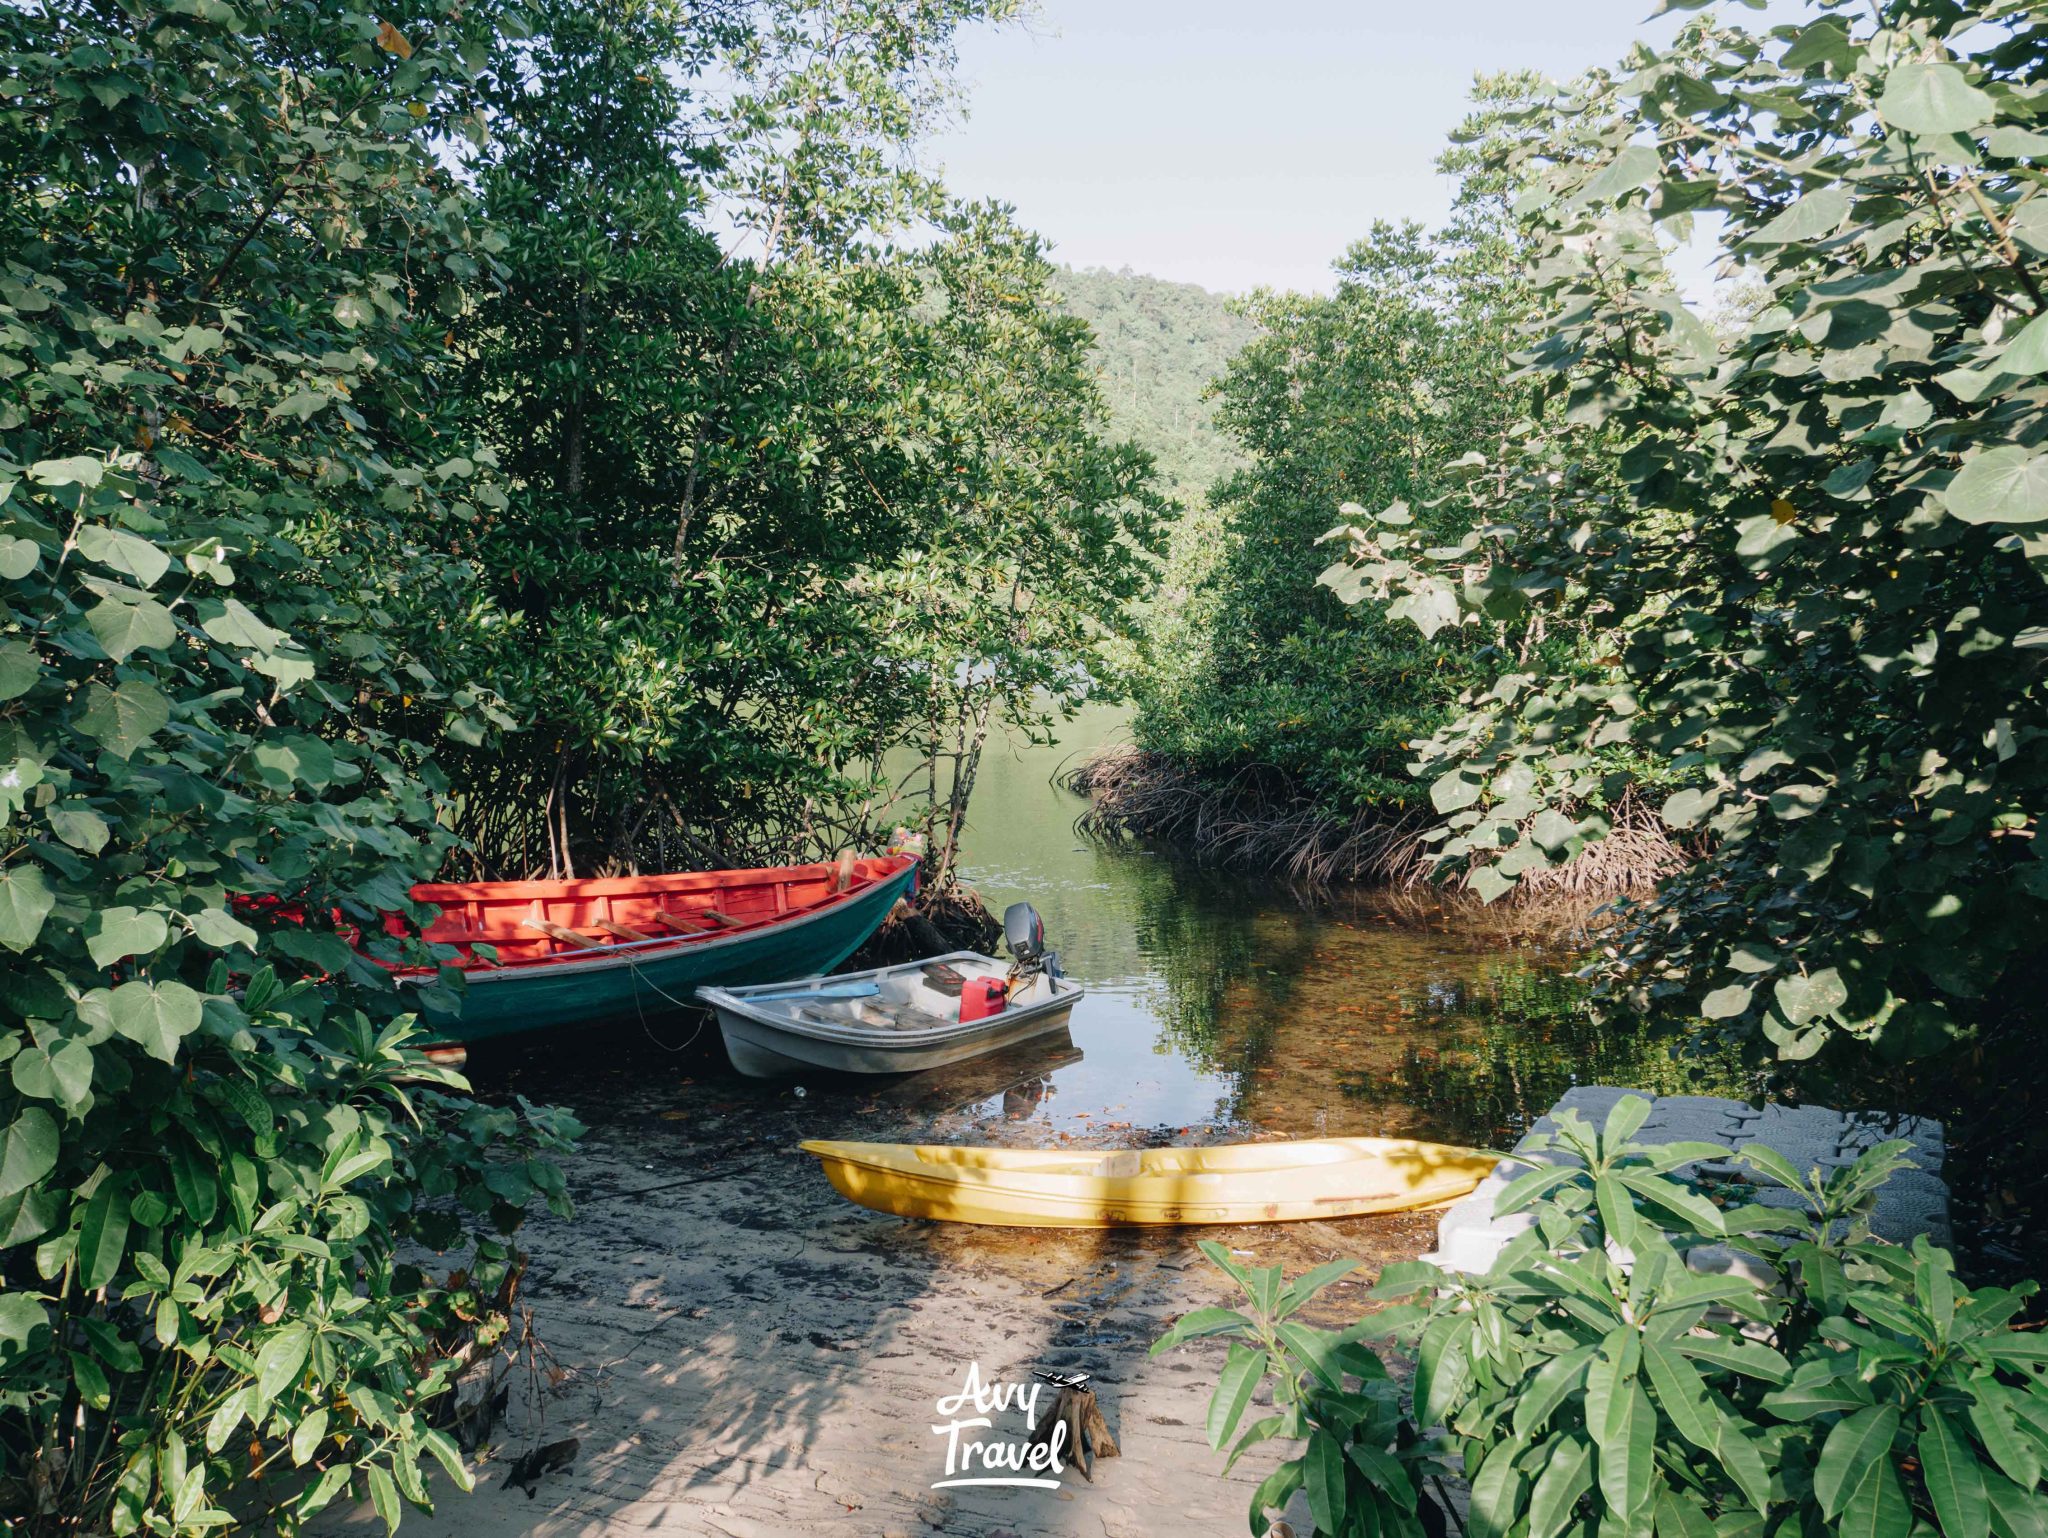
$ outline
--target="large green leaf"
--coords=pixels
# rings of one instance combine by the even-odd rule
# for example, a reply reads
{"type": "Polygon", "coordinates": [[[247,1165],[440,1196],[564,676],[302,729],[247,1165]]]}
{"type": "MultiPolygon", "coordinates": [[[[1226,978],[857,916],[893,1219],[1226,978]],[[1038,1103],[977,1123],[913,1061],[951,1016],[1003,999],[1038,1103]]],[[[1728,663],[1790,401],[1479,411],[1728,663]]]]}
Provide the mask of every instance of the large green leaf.
{"type": "Polygon", "coordinates": [[[139,910],[125,905],[100,909],[87,924],[87,947],[96,967],[109,968],[130,955],[151,955],[168,941],[169,931],[163,915],[155,910],[139,910]]]}
{"type": "Polygon", "coordinates": [[[1418,1348],[1413,1398],[1422,1424],[1427,1426],[1439,1424],[1470,1382],[1469,1342],[1474,1323],[1471,1314],[1453,1314],[1435,1319],[1423,1332],[1418,1348]]]}
{"type": "Polygon", "coordinates": [[[1996,1389],[1977,1388],[1967,1414],[1979,1439],[1999,1469],[2023,1489],[2031,1489],[2040,1482],[2042,1471],[2041,1452],[2034,1439],[2021,1432],[2006,1408],[2003,1397],[1996,1389]]]}
{"type": "Polygon", "coordinates": [[[0,1371],[12,1370],[19,1359],[29,1355],[45,1343],[50,1331],[48,1310],[42,1300],[29,1290],[12,1290],[0,1294],[0,1371]]]}
{"type": "Polygon", "coordinates": [[[107,1286],[114,1278],[124,1257],[130,1225],[130,1194],[126,1186],[107,1178],[87,1202],[80,1223],[78,1251],[79,1279],[84,1289],[93,1290],[107,1286]]]}
{"type": "Polygon", "coordinates": [[[211,948],[224,950],[239,944],[253,950],[260,942],[257,932],[224,909],[207,909],[184,915],[185,921],[199,940],[211,948]]]}
{"type": "Polygon", "coordinates": [[[10,1064],[12,1082],[20,1093],[29,1098],[52,1100],[69,1110],[82,1105],[89,1093],[94,1071],[93,1050],[80,1040],[61,1039],[46,1044],[34,1044],[21,1048],[10,1064]]]}
{"type": "Polygon", "coordinates": [[[28,692],[36,683],[41,675],[41,663],[32,648],[22,640],[11,638],[0,642],[0,701],[15,699],[28,692]]]}
{"type": "Polygon", "coordinates": [[[1852,1412],[1873,1404],[1873,1394],[1869,1386],[1853,1375],[1853,1359],[1849,1359],[1849,1374],[1808,1375],[1803,1369],[1791,1382],[1764,1395],[1761,1406],[1782,1421],[1801,1421],[1836,1412],[1852,1412]]]}
{"type": "Polygon", "coordinates": [[[139,648],[162,648],[170,646],[177,636],[176,624],[170,610],[152,600],[131,601],[119,598],[109,598],[97,604],[87,614],[87,623],[109,657],[120,662],[139,648]]]}
{"type": "Polygon", "coordinates": [[[1963,71],[1953,64],[1916,62],[1899,65],[1888,74],[1877,107],[1886,124],[1917,134],[1950,134],[1968,131],[1990,120],[1994,110],[1991,96],[1971,85],[1963,71]]]}
{"type": "Polygon", "coordinates": [[[1286,1317],[1310,1301],[1331,1283],[1355,1270],[1362,1263],[1355,1259],[1341,1258],[1322,1263],[1296,1279],[1284,1289],[1275,1312],[1277,1317],[1286,1317]]]}
{"type": "Polygon", "coordinates": [[[1303,1458],[1304,1488],[1319,1532],[1341,1533],[1347,1506],[1346,1461],[1338,1437],[1327,1431],[1317,1430],[1311,1433],[1303,1458]]]}
{"type": "Polygon", "coordinates": [[[1840,1422],[1830,1431],[1814,1467],[1814,1490],[1825,1516],[1837,1517],[1870,1468],[1881,1461],[1889,1467],[1889,1454],[1901,1420],[1897,1406],[1886,1404],[1859,1411],[1840,1422]]]}
{"type": "Polygon", "coordinates": [[[23,861],[0,868],[0,944],[15,952],[25,951],[35,942],[56,902],[56,896],[40,868],[23,861]]]}
{"type": "Polygon", "coordinates": [[[49,1113],[38,1107],[25,1107],[19,1111],[0,1139],[0,1199],[10,1197],[40,1182],[56,1165],[60,1146],[57,1125],[49,1113]]]}
{"type": "Polygon", "coordinates": [[[1634,1528],[1649,1513],[1654,1487],[1657,1418],[1649,1398],[1640,1383],[1631,1381],[1615,1393],[1619,1408],[1609,1413],[1607,1437],[1598,1439],[1598,1483],[1610,1510],[1634,1528]]]}
{"type": "Polygon", "coordinates": [[[1232,1343],[1211,1401],[1207,1418],[1207,1433],[1212,1447],[1220,1449],[1234,1432],[1257,1386],[1267,1372],[1268,1360],[1266,1352],[1242,1343],[1232,1343]]]}
{"type": "Polygon", "coordinates": [[[1774,985],[1773,996],[1786,1020],[1795,1025],[1804,1025],[1815,1019],[1841,1009],[1847,1002],[1848,990],[1836,968],[1819,968],[1810,974],[1796,973],[1780,977],[1774,985]]]}
{"type": "Polygon", "coordinates": [[[88,558],[133,579],[146,589],[152,587],[170,567],[171,558],[152,542],[136,534],[102,525],[87,525],[79,531],[76,541],[79,552],[88,558]]]}
{"type": "Polygon", "coordinates": [[[51,829],[65,844],[89,854],[98,854],[108,843],[110,830],[105,820],[91,808],[78,801],[53,804],[45,814],[51,829]]]}
{"type": "Polygon", "coordinates": [[[1594,1476],[1593,1451],[1587,1440],[1566,1432],[1546,1443],[1549,1452],[1531,1493],[1528,1512],[1528,1538],[1555,1538],[1573,1523],[1577,1501],[1592,1487],[1594,1476]]]}
{"type": "MultiPolygon", "coordinates": [[[[1494,1444],[1472,1479],[1466,1526],[1468,1538],[1504,1538],[1514,1528],[1522,1510],[1526,1483],[1517,1463],[1526,1448],[1515,1439],[1504,1439],[1494,1444]]],[[[1321,1529],[1331,1533],[1338,1530],[1333,1526],[1321,1529]]]]}
{"type": "Polygon", "coordinates": [[[1973,1449],[1957,1434],[1938,1405],[1926,1403],[1920,1409],[1922,1427],[1917,1443],[1924,1482],[1946,1538],[1989,1538],[1989,1508],[1984,1479],[1973,1449]]]}
{"type": "Polygon", "coordinates": [[[1339,1340],[1335,1333],[1315,1329],[1292,1320],[1275,1325],[1275,1335],[1299,1360],[1306,1364],[1325,1385],[1332,1389],[1342,1390],[1345,1365],[1338,1355],[1339,1340]]]}
{"type": "Polygon", "coordinates": [[[1610,201],[1644,186],[1657,179],[1662,169],[1661,159],[1655,147],[1643,144],[1631,144],[1623,148],[1586,186],[1583,196],[1590,201],[1610,201]]]}
{"type": "Polygon", "coordinates": [[[204,1226],[211,1223],[217,1210],[219,1190],[218,1177],[211,1161],[187,1137],[174,1137],[169,1143],[167,1154],[175,1191],[181,1204],[195,1223],[204,1226]]]}
{"type": "Polygon", "coordinates": [[[1631,1140],[1647,1121],[1653,1109],[1652,1103],[1646,1096],[1631,1094],[1623,1096],[1609,1111],[1601,1127],[1601,1152],[1611,1159],[1631,1140]]]}
{"type": "Polygon", "coordinates": [[[1218,1307],[1205,1307],[1192,1310],[1175,1322],[1150,1350],[1155,1355],[1189,1340],[1218,1334],[1250,1332],[1251,1322],[1243,1313],[1218,1307]]]}
{"type": "Polygon", "coordinates": [[[152,686],[130,678],[111,689],[97,682],[88,685],[82,696],[83,706],[74,721],[77,730],[120,758],[126,759],[170,722],[170,702],[152,686]]]}
{"type": "Polygon", "coordinates": [[[1831,184],[1806,194],[1748,238],[1752,244],[1787,244],[1813,241],[1834,233],[1848,216],[1850,203],[1847,189],[1839,184],[1831,184]]]}
{"type": "Polygon", "coordinates": [[[307,1361],[311,1347],[311,1333],[304,1324],[288,1323],[271,1333],[257,1350],[255,1361],[256,1388],[259,1398],[266,1403],[274,1400],[297,1380],[307,1361]]]}
{"type": "Polygon", "coordinates": [[[1997,365],[2000,370],[2016,374],[2031,375],[2048,372],[2048,314],[2030,320],[1998,357],[1997,365]]]}
{"type": "Polygon", "coordinates": [[[1595,1180],[1595,1199],[1603,1230],[1607,1238],[1624,1247],[1631,1245],[1635,1239],[1636,1214],[1633,1202],[1626,1188],[1616,1176],[1607,1173],[1595,1180]]]}
{"type": "Polygon", "coordinates": [[[1842,1538],[1906,1538],[1912,1528],[1912,1513],[1890,1458],[1887,1454],[1878,1458],[1863,1470],[1859,1483],[1843,1508],[1837,1530],[1842,1538]]]}
{"type": "Polygon", "coordinates": [[[1277,1414],[1261,1418],[1247,1427],[1232,1448],[1223,1465],[1222,1473],[1227,1477],[1238,1461],[1245,1453],[1273,1438],[1290,1431],[1292,1423],[1289,1416],[1277,1414]]]}
{"type": "Polygon", "coordinates": [[[1717,1401],[1715,1407],[1722,1420],[1716,1455],[1730,1478],[1760,1516],[1768,1514],[1771,1503],[1771,1482],[1762,1453],[1750,1434],[1750,1426],[1730,1412],[1724,1402],[1717,1401]]]}
{"type": "Polygon", "coordinates": [[[270,625],[238,599],[228,599],[219,606],[219,611],[201,619],[201,627],[207,635],[223,644],[265,652],[274,651],[286,638],[285,633],[270,625]]]}
{"type": "Polygon", "coordinates": [[[2048,1538],[2048,1503],[2037,1490],[2019,1488],[2000,1474],[1987,1474],[1984,1479],[1991,1510],[1991,1525],[1998,1538],[2048,1538]]]}
{"type": "Polygon", "coordinates": [[[1668,1489],[1660,1489],[1656,1497],[1655,1538],[1717,1538],[1717,1528],[1692,1492],[1677,1494],[1668,1489]]]}
{"type": "Polygon", "coordinates": [[[1597,1349],[1592,1344],[1575,1348],[1551,1359],[1524,1381],[1516,1401],[1512,1423],[1515,1436],[1526,1442],[1532,1441],[1565,1398],[1584,1384],[1588,1367],[1597,1349]]]}
{"type": "Polygon", "coordinates": [[[390,1474],[382,1464],[370,1463],[366,1470],[372,1506],[376,1514],[385,1526],[387,1538],[396,1532],[400,1522],[402,1511],[399,1494],[390,1474]]]}
{"type": "Polygon", "coordinates": [[[1981,451],[1965,462],[1943,494],[1949,513],[1967,524],[2032,524],[2048,518],[2048,457],[2012,444],[1981,451]]]}
{"type": "Polygon", "coordinates": [[[1702,1234],[1719,1235],[1725,1233],[1725,1222],[1720,1208],[1706,1198],[1667,1178],[1624,1169],[1617,1177],[1625,1187],[1639,1197],[1702,1234]]]}
{"type": "Polygon", "coordinates": [[[99,484],[107,468],[106,462],[98,457],[81,455],[39,461],[29,465],[28,478],[41,485],[52,486],[75,485],[91,489],[99,484]]]}
{"type": "Polygon", "coordinates": [[[1746,983],[1731,983],[1710,991],[1701,1000],[1701,1014],[1709,1019],[1726,1019],[1738,1017],[1749,1008],[1755,985],[1746,983]]]}
{"type": "Polygon", "coordinates": [[[1482,793],[1482,788],[1476,781],[1456,773],[1440,777],[1432,783],[1430,793],[1432,805],[1441,813],[1449,813],[1474,804],[1482,793]]]}
{"type": "Polygon", "coordinates": [[[8,535],[0,535],[0,580],[17,581],[27,576],[39,563],[41,550],[34,540],[8,535]]]}
{"type": "Polygon", "coordinates": [[[1732,1339],[1721,1336],[1688,1336],[1674,1342],[1675,1348],[1686,1356],[1775,1384],[1785,1382],[1792,1370],[1783,1355],[1759,1342],[1732,1339]]]}
{"type": "Polygon", "coordinates": [[[1374,1486],[1385,1493],[1399,1508],[1413,1510],[1417,1502],[1416,1485],[1399,1460],[1381,1449],[1368,1443],[1354,1442],[1348,1450],[1348,1456],[1374,1486]]]}
{"type": "Polygon", "coordinates": [[[181,1039],[199,1029],[203,1014],[203,998],[187,985],[174,981],[152,982],[127,982],[111,990],[106,1006],[116,1032],[140,1045],[152,1056],[167,1063],[175,1060],[181,1039]]]}
{"type": "Polygon", "coordinates": [[[257,747],[253,756],[257,763],[286,783],[297,781],[316,791],[325,788],[332,782],[334,771],[333,753],[327,744],[316,738],[305,736],[288,736],[265,741],[257,747]]]}
{"type": "Polygon", "coordinates": [[[1720,1421],[1709,1400],[1705,1385],[1693,1364],[1660,1341],[1646,1340],[1643,1349],[1643,1364],[1658,1404],[1682,1437],[1704,1452],[1715,1453],[1720,1443],[1720,1421]]]}

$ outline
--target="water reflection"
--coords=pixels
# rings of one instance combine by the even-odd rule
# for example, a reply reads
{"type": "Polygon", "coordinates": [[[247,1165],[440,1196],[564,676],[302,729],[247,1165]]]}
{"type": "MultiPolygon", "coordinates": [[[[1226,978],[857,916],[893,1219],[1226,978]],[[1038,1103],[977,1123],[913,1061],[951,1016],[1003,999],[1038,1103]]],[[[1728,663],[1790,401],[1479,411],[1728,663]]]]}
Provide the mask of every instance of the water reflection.
{"type": "Polygon", "coordinates": [[[1499,925],[1423,903],[1362,896],[1317,898],[1214,871],[1156,850],[1106,850],[1075,838],[1071,826],[1083,803],[1050,783],[1061,761],[1120,727],[1114,715],[1085,716],[1061,750],[991,751],[983,769],[962,868],[995,907],[1023,897],[1038,905],[1069,969],[1091,988],[1071,1027],[1083,1060],[1051,1071],[1052,1093],[1024,1120],[1052,1137],[1092,1132],[1111,1142],[1193,1134],[1370,1134],[1492,1144],[1512,1140],[1573,1081],[1629,1082],[1654,1090],[1736,1091],[1742,1083],[1729,1069],[1680,1069],[1663,1044],[1627,1028],[1597,1028],[1583,1011],[1568,949],[1509,935],[1499,925]]]}
{"type": "Polygon", "coordinates": [[[1747,1086],[1725,1069],[1683,1074],[1660,1042],[1594,1024],[1580,1007],[1569,948],[1506,934],[1499,924],[1423,904],[1360,896],[1318,899],[1214,871],[1160,851],[1103,849],[1076,838],[1071,825],[1083,803],[1051,782],[1061,762],[1120,726],[1113,714],[1086,716],[1060,750],[991,748],[982,766],[962,868],[996,910],[1021,897],[1037,905],[1067,970],[1089,988],[1065,1035],[902,1081],[771,1082],[740,1079],[725,1062],[714,1030],[672,1020],[579,1035],[575,1054],[543,1033],[497,1049],[481,1067],[487,1078],[615,1122],[630,1109],[694,1123],[724,1142],[782,1123],[798,1136],[1111,1145],[1331,1134],[1410,1136],[1493,1147],[1510,1143],[1573,1082],[1624,1082],[1659,1091],[1746,1092],[1747,1086]]]}

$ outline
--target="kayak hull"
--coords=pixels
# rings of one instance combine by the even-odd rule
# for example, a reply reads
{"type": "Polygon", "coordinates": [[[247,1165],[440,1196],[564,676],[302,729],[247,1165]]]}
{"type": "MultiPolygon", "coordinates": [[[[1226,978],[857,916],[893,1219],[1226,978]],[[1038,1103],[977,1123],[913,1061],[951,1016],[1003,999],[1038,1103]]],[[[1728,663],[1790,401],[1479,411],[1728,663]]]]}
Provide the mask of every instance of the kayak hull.
{"type": "Polygon", "coordinates": [[[957,1018],[959,999],[938,996],[918,984],[927,969],[944,966],[972,976],[1005,977],[1006,963],[965,950],[904,965],[820,979],[812,1008],[802,990],[772,986],[701,989],[700,998],[715,1011],[731,1063],[744,1075],[767,1078],[822,1072],[890,1076],[940,1068],[1066,1030],[1083,989],[1069,979],[1039,978],[1031,984],[1033,995],[982,1019],[962,1024],[957,1018]],[[837,997],[865,983],[874,997],[837,997]],[[922,999],[923,1011],[904,1012],[912,999],[922,999]],[[893,1006],[898,1016],[892,1020],[875,1012],[893,1006]]]}
{"type": "Polygon", "coordinates": [[[838,1192],[862,1206],[900,1216],[1000,1226],[1082,1228],[1261,1223],[1347,1217],[1444,1205],[1472,1191],[1494,1167],[1496,1156],[1472,1150],[1397,1139],[1335,1138],[1285,1142],[1116,1152],[872,1144],[815,1140],[805,1142],[838,1192]]]}
{"type": "Polygon", "coordinates": [[[912,882],[916,863],[907,861],[841,896],[786,917],[734,929],[648,943],[567,949],[540,962],[493,969],[481,964],[465,968],[466,985],[459,1014],[426,1009],[426,1020],[437,1040],[470,1043],[513,1033],[642,1016],[649,1018],[700,1005],[695,994],[700,987],[738,982],[767,983],[814,975],[838,966],[874,933],[912,882]]]}

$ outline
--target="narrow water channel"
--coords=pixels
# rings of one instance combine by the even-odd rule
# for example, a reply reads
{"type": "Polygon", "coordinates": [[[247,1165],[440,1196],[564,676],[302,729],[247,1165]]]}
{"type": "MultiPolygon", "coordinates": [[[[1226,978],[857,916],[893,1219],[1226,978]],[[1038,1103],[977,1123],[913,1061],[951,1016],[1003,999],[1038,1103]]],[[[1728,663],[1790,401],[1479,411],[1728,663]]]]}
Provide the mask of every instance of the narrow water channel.
{"type": "Polygon", "coordinates": [[[908,1136],[1028,1144],[1070,1141],[1102,1146],[1328,1134],[1416,1136],[1471,1145],[1506,1146],[1573,1081],[1626,1082],[1652,1089],[1725,1088],[1682,1078],[1660,1046],[1594,1026],[1582,1013],[1567,940],[1514,935],[1498,918],[1380,894],[1312,895],[1218,871],[1164,850],[1100,847],[1073,832],[1083,801],[1055,784],[1059,769],[1123,728],[1118,713],[1098,709],[1071,724],[1057,748],[992,744],[985,758],[964,845],[963,874],[996,911],[1021,898],[1037,906],[1067,971],[1089,989],[1064,1037],[896,1083],[773,1083],[742,1079],[725,1063],[714,1026],[669,1019],[580,1036],[573,1051],[543,1035],[496,1049],[471,1066],[486,1094],[494,1086],[569,1105],[598,1126],[624,1115],[658,1113],[731,1129],[785,1127],[809,1136],[908,1136]]]}

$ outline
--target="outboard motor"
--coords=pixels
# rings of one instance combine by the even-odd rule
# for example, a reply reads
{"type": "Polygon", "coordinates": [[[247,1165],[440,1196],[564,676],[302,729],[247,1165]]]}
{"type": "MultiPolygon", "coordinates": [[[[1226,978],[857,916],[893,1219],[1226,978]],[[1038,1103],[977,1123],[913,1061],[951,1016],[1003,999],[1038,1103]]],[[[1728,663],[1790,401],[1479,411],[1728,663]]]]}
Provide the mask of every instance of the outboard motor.
{"type": "Polygon", "coordinates": [[[1054,979],[1061,976],[1057,953],[1046,949],[1044,923],[1035,908],[1027,902],[1018,902],[1007,907],[1003,920],[1006,944],[1014,960],[1013,976],[1020,977],[1042,972],[1054,979]]]}

